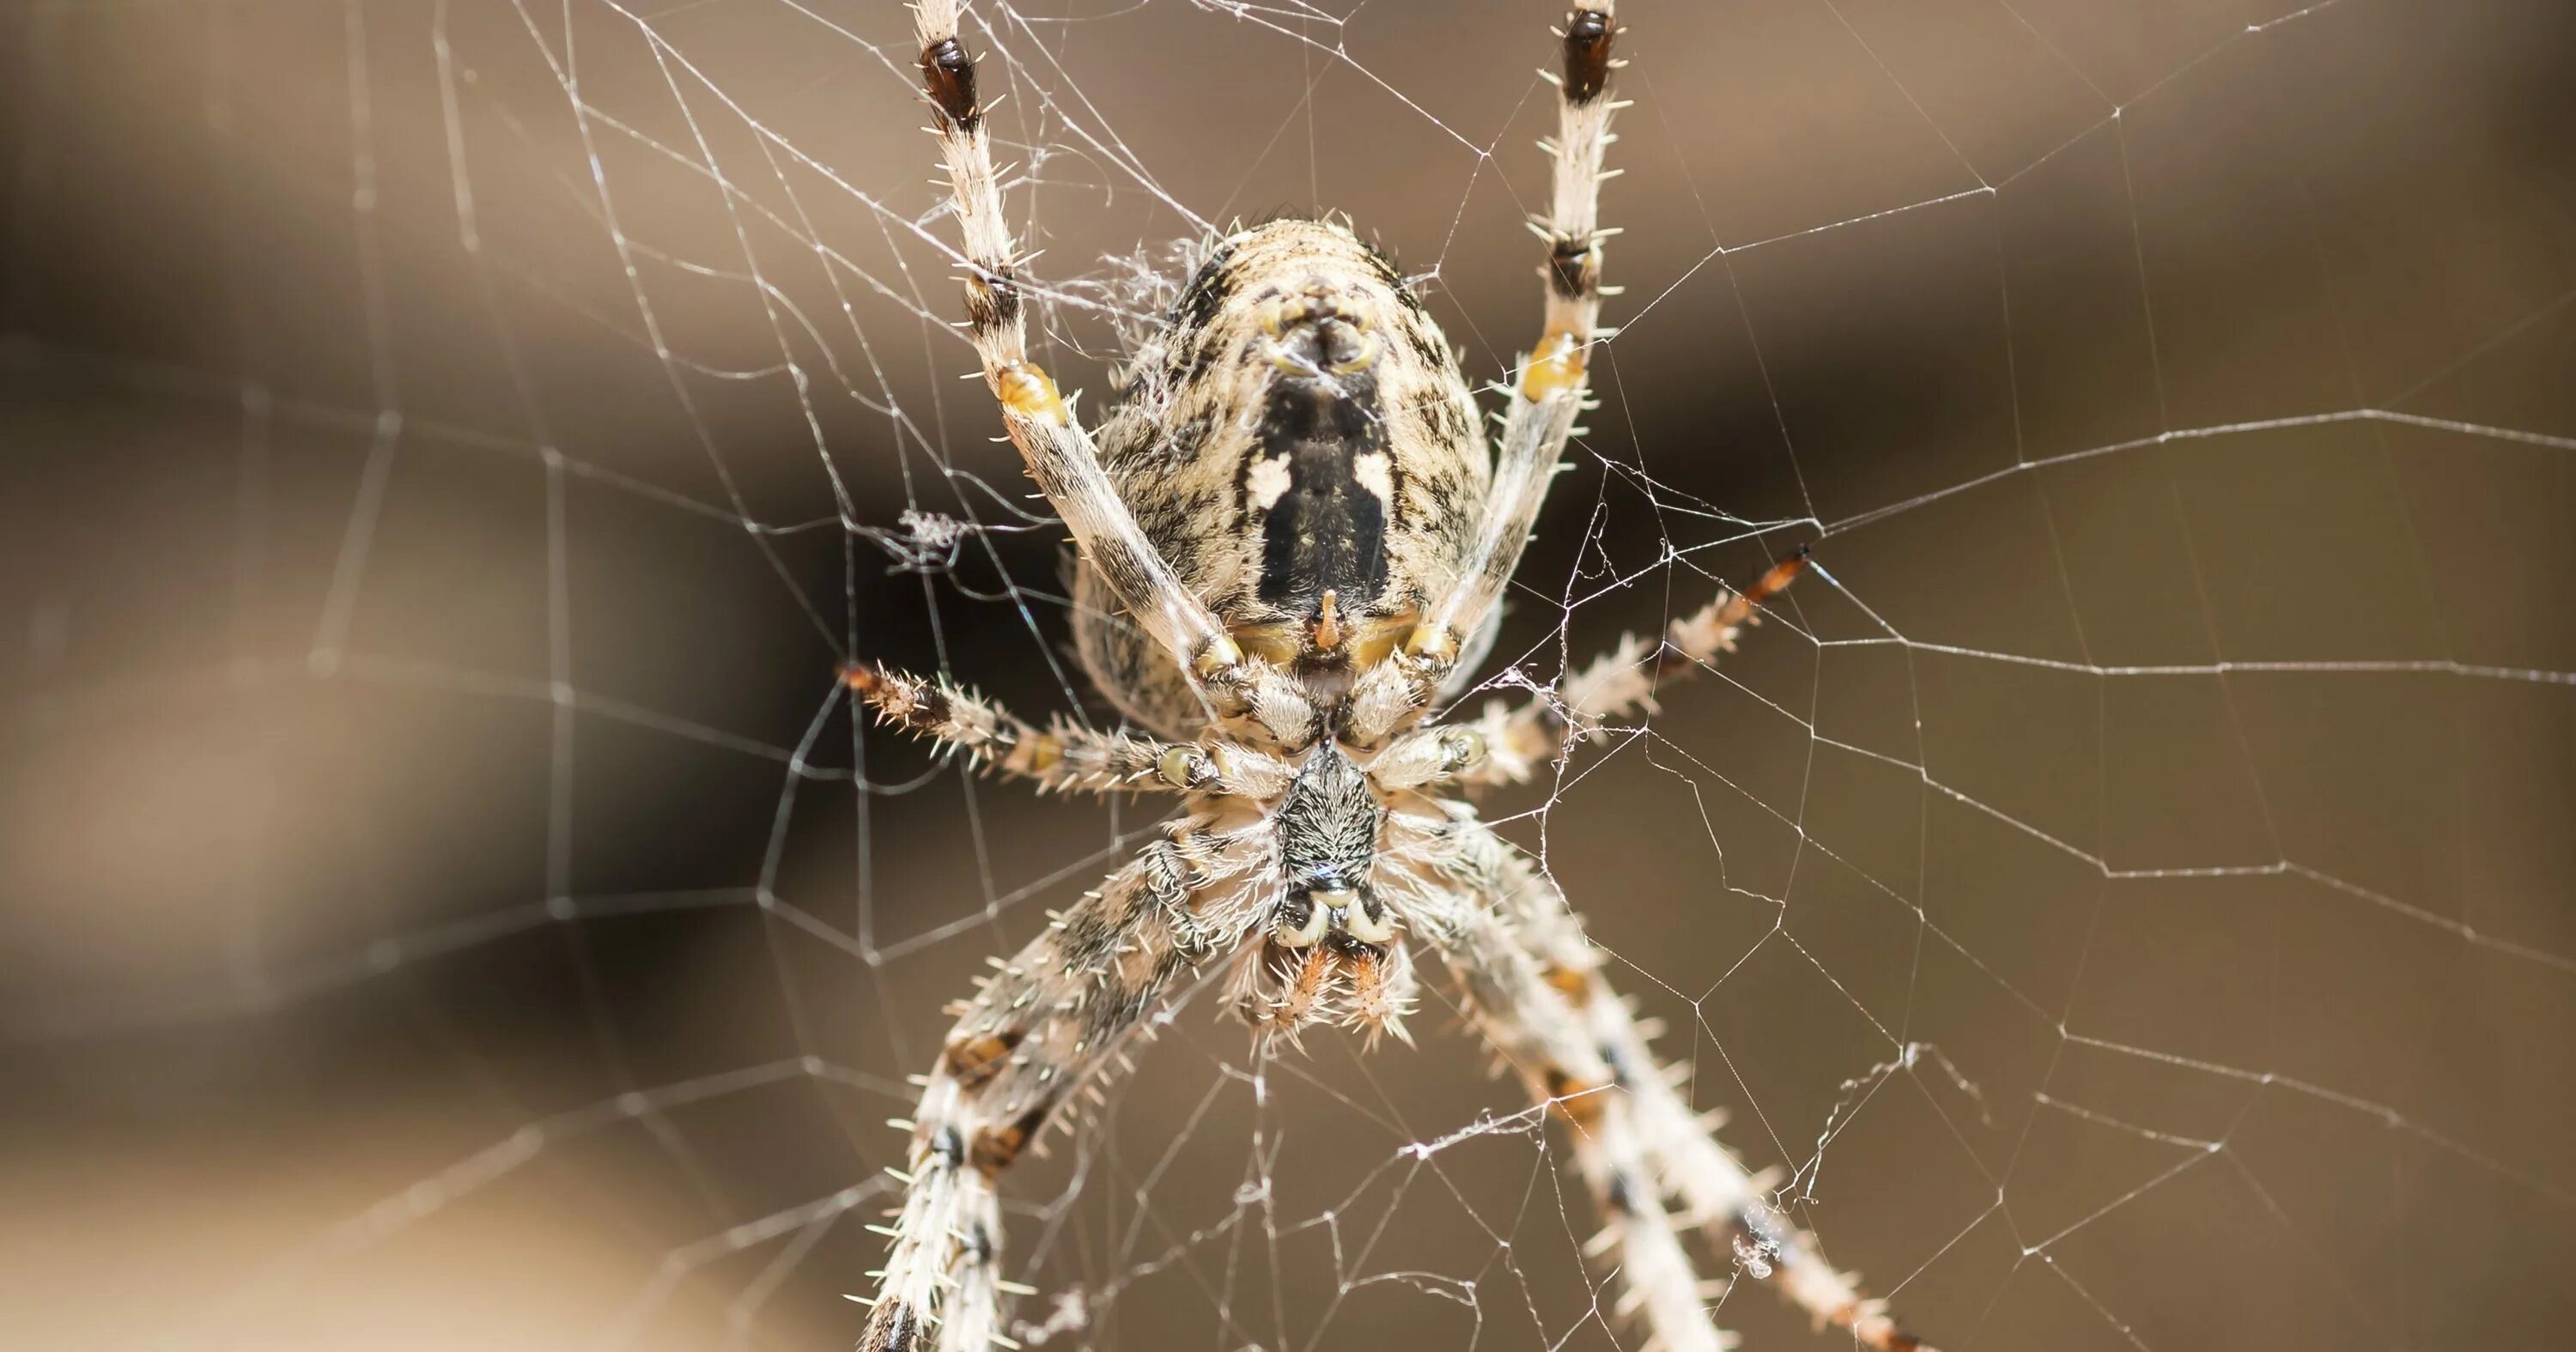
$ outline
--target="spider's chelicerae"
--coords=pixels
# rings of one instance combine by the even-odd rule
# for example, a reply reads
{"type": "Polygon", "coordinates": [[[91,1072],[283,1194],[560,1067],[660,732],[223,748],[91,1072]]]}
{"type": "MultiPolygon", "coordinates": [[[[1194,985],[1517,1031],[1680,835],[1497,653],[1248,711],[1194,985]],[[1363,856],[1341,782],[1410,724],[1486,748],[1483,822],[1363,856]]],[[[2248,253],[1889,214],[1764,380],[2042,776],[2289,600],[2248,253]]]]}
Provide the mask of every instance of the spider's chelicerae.
{"type": "Polygon", "coordinates": [[[1483,443],[1474,400],[1446,339],[1394,267],[1341,223],[1273,220],[1219,240],[1134,363],[1134,394],[1092,434],[1026,353],[1022,296],[956,0],[920,0],[921,63],[965,241],[967,325],[1013,443],[1078,544],[1076,643],[1088,674],[1140,732],[1030,725],[953,684],[857,666],[849,683],[883,717],[1042,788],[1176,793],[1185,806],[1167,831],[1010,959],[962,1006],[912,1117],[906,1189],[861,1345],[864,1352],[982,1352],[1003,1339],[998,1180],[1056,1116],[1203,974],[1220,978],[1231,1008],[1270,1036],[1327,1021],[1400,1036],[1414,994],[1413,945],[1435,953],[1457,979],[1475,1027],[1562,1125],[1605,1226],[1597,1242],[1625,1287],[1619,1302],[1666,1352],[1723,1348],[1683,1238],[1698,1230],[1714,1255],[1738,1255],[1818,1320],[1881,1352],[1922,1346],[1823,1260],[1676,1090],[1554,884],[1445,788],[1523,780],[1599,719],[1644,706],[1657,682],[1713,661],[1799,568],[1795,558],[1675,624],[1653,652],[1635,639],[1568,679],[1557,698],[1442,726],[1433,717],[1475,666],[1585,395],[1606,232],[1597,223],[1616,27],[1608,1],[1571,14],[1563,28],[1543,334],[1516,368],[1498,448],[1483,443]]]}

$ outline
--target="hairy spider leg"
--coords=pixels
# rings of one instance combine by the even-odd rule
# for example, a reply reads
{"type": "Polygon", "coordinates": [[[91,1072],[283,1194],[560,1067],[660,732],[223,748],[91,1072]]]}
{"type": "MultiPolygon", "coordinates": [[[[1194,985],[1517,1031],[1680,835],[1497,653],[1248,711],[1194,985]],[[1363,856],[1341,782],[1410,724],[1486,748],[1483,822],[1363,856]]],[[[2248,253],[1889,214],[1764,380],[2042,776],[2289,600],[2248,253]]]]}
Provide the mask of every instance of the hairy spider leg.
{"type": "MultiPolygon", "coordinates": [[[[1132,619],[1195,678],[1219,715],[1239,716],[1259,701],[1266,713],[1281,700],[1257,700],[1257,690],[1283,679],[1266,662],[1247,658],[1207,606],[1189,592],[1144,535],[1101,466],[1091,437],[1063,400],[1053,380],[1026,355],[1024,300],[1013,241],[1003,214],[975,63],[959,31],[957,0],[919,0],[915,8],[921,67],[963,236],[967,327],[1008,430],[1030,474],[1070,530],[1084,556],[1128,608],[1132,619]]],[[[1303,729],[1272,729],[1291,740],[1303,729]]]]}
{"type": "Polygon", "coordinates": [[[925,678],[859,661],[844,669],[843,678],[849,689],[875,711],[880,722],[935,741],[966,759],[972,767],[1032,781],[1039,792],[1181,791],[1189,784],[1169,782],[1159,771],[1175,745],[1122,732],[1105,733],[1057,719],[1043,730],[946,677],[925,678]]]}
{"type": "Polygon", "coordinates": [[[1171,839],[1155,841],[987,978],[960,1011],[911,1117],[904,1200],[892,1226],[878,1227],[892,1242],[858,1346],[862,1352],[977,1352],[1009,1342],[1002,1335],[998,1179],[1037,1139],[1073,1095],[1115,1062],[1181,990],[1198,964],[1240,940],[1227,926],[1209,924],[1191,890],[1190,834],[1185,824],[1171,839]]]}
{"type": "Polygon", "coordinates": [[[1527,782],[1540,767],[1562,756],[1572,742],[1594,735],[1607,721],[1655,708],[1654,695],[1664,685],[1712,667],[1720,656],[1733,653],[1744,630],[1759,624],[1766,602],[1789,586],[1804,567],[1808,552],[1802,548],[1770,569],[1743,592],[1724,587],[1708,604],[1668,625],[1662,644],[1650,653],[1642,639],[1632,635],[1564,679],[1554,697],[1534,696],[1514,708],[1497,701],[1473,727],[1483,738],[1484,755],[1460,767],[1453,781],[1476,786],[1527,782]]]}
{"type": "Polygon", "coordinates": [[[1614,1067],[1596,1043],[1584,1018],[1504,914],[1473,892],[1460,892],[1448,925],[1430,934],[1465,992],[1471,1022],[1522,1081],[1530,1096],[1567,1128],[1575,1160],[1603,1225],[1586,1249],[1614,1269],[1621,1292],[1611,1301],[1611,1315],[1639,1318],[1661,1352],[1721,1352],[1731,1344],[1711,1317],[1698,1277],[1668,1213],[1632,1098],[1623,1093],[1614,1067]]]}
{"type": "MultiPolygon", "coordinates": [[[[1888,1315],[1884,1302],[1862,1296],[1851,1275],[1834,1269],[1819,1253],[1814,1239],[1767,1202],[1771,1181],[1750,1171],[1711,1134],[1718,1122],[1693,1112],[1648,1046],[1649,1033],[1599,974],[1603,959],[1559,890],[1529,859],[1479,822],[1466,820],[1454,832],[1457,871],[1468,878],[1522,946],[1598,1061],[1609,1068],[1627,1110],[1615,1125],[1634,1132],[1660,1189],[1680,1202],[1683,1213],[1720,1254],[1755,1254],[1768,1269],[1765,1281],[1824,1326],[1841,1328],[1871,1352],[1932,1352],[1888,1315]]],[[[1534,1000],[1529,1008],[1559,1018],[1557,1006],[1534,1000]]]]}
{"type": "Polygon", "coordinates": [[[1597,222],[1600,184],[1618,172],[1603,168],[1611,114],[1623,105],[1607,97],[1617,27],[1609,0],[1574,10],[1562,31],[1562,70],[1544,73],[1558,89],[1558,130],[1543,146],[1553,156],[1550,215],[1532,226],[1548,242],[1543,335],[1521,360],[1512,386],[1486,510],[1451,590],[1432,601],[1398,659],[1374,670],[1353,697],[1352,736],[1362,743],[1375,743],[1427,708],[1514,573],[1586,396],[1588,350],[1604,333],[1598,329],[1604,242],[1610,233],[1597,222]]]}

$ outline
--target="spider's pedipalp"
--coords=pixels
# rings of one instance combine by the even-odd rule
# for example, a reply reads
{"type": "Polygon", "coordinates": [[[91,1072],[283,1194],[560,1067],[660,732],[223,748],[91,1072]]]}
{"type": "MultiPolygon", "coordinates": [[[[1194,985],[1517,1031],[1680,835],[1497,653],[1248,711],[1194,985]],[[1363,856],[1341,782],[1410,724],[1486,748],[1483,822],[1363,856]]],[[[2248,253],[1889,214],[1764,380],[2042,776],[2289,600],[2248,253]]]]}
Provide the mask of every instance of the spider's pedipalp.
{"type": "Polygon", "coordinates": [[[1260,1033],[1298,1041],[1304,1030],[1322,1022],[1360,1030],[1371,1046],[1380,1034],[1391,1034],[1410,1044],[1412,1037],[1402,1021],[1411,1011],[1417,991],[1410,953],[1398,938],[1379,944],[1356,940],[1343,929],[1309,944],[1279,934],[1245,948],[1226,982],[1226,1002],[1244,1022],[1260,1033]]]}
{"type": "Polygon", "coordinates": [[[1390,943],[1382,947],[1370,946],[1349,960],[1350,1010],[1343,1025],[1363,1032],[1363,1050],[1373,1048],[1380,1034],[1390,1034],[1410,1046],[1413,1038],[1403,1022],[1418,994],[1410,951],[1406,946],[1390,943]]]}

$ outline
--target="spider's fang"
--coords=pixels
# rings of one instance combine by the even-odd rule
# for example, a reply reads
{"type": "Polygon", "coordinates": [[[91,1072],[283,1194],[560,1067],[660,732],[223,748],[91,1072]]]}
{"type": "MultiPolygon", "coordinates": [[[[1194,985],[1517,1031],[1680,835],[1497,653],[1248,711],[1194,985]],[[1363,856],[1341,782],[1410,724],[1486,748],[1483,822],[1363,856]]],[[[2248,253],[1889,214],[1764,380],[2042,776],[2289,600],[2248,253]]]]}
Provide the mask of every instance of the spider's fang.
{"type": "Polygon", "coordinates": [[[1309,948],[1319,943],[1330,924],[1334,897],[1348,898],[1350,893],[1319,890],[1292,897],[1282,907],[1273,940],[1285,948],[1309,948]]]}
{"type": "Polygon", "coordinates": [[[1345,894],[1353,899],[1342,902],[1342,929],[1353,938],[1365,944],[1383,946],[1394,938],[1395,929],[1384,907],[1372,896],[1345,894]]]}
{"type": "Polygon", "coordinates": [[[1375,363],[1379,355],[1380,345],[1376,335],[1359,326],[1353,326],[1355,338],[1347,355],[1332,363],[1328,369],[1334,374],[1347,375],[1367,369],[1375,363]]]}

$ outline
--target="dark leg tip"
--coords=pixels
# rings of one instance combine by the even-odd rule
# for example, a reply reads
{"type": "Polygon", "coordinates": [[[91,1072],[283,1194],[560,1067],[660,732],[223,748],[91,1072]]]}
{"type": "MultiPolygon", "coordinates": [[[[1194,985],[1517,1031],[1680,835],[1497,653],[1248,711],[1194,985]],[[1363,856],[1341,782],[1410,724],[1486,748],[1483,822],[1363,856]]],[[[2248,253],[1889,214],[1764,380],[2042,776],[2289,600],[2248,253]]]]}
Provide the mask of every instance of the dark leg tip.
{"type": "Polygon", "coordinates": [[[1610,68],[1615,26],[1609,15],[1599,10],[1577,10],[1567,28],[1564,43],[1563,89],[1567,98],[1577,104],[1586,104],[1599,97],[1606,87],[1610,68]]]}
{"type": "Polygon", "coordinates": [[[961,130],[972,130],[980,118],[974,62],[958,37],[950,36],[923,51],[921,62],[927,92],[948,122],[961,130]]]}

